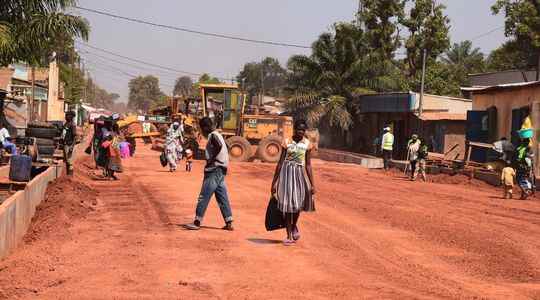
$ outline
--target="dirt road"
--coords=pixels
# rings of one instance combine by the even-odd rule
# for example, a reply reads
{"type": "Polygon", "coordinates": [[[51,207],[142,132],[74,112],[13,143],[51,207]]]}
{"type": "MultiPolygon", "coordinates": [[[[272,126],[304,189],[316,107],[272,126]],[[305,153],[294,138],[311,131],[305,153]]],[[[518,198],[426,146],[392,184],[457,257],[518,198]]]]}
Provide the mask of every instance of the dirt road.
{"type": "Polygon", "coordinates": [[[540,299],[540,201],[505,201],[500,199],[500,191],[480,184],[459,185],[409,182],[397,175],[389,175],[352,166],[316,161],[314,168],[317,184],[317,213],[302,215],[300,222],[302,240],[294,247],[285,247],[279,242],[285,237],[283,232],[265,232],[264,217],[274,165],[253,163],[233,165],[227,180],[236,222],[236,232],[227,232],[217,229],[223,225],[216,203],[212,202],[205,221],[206,228],[198,232],[185,231],[179,226],[192,220],[201,180],[201,163],[197,162],[191,174],[180,172],[172,174],[160,167],[157,153],[140,146],[136,157],[125,162],[126,171],[119,182],[98,181],[84,160],[78,167],[75,179],[58,183],[54,194],[49,201],[50,210],[41,210],[31,233],[17,252],[0,263],[0,297],[30,299],[364,299],[540,299]]]}

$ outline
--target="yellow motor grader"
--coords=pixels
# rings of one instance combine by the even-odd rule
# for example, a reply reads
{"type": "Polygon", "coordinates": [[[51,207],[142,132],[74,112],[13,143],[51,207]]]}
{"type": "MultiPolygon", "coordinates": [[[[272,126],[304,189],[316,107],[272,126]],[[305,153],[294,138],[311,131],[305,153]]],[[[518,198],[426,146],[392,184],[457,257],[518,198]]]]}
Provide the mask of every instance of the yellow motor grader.
{"type": "MultiPolygon", "coordinates": [[[[177,119],[183,118],[185,120],[187,136],[194,139],[198,147],[203,148],[206,142],[199,133],[198,120],[203,117],[211,117],[216,125],[223,135],[228,145],[231,160],[244,162],[256,157],[265,162],[277,162],[280,157],[282,148],[281,144],[284,138],[291,138],[293,133],[293,119],[289,116],[285,116],[261,114],[246,114],[247,95],[241,92],[238,86],[234,84],[200,84],[200,100],[192,102],[185,101],[183,113],[179,113],[178,99],[171,104],[173,113],[172,118],[177,119]]],[[[318,134],[310,133],[310,139],[318,146],[318,134]]]]}

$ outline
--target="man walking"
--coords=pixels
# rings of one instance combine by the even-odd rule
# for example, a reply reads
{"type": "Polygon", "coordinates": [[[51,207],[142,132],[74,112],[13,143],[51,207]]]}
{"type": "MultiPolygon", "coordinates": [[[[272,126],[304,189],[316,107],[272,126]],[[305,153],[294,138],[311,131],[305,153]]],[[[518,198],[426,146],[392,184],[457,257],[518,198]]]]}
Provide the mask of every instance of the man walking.
{"type": "Polygon", "coordinates": [[[394,136],[391,132],[391,131],[390,127],[385,127],[383,136],[382,135],[381,147],[383,155],[384,165],[384,169],[387,170],[390,168],[389,164],[392,158],[393,149],[394,141],[394,136]]]}
{"type": "Polygon", "coordinates": [[[65,162],[67,175],[73,175],[73,157],[72,159],[75,143],[76,145],[76,126],[73,120],[75,116],[75,112],[71,111],[67,111],[65,115],[66,122],[63,126],[62,133],[62,137],[64,162],[65,162]]]}
{"type": "Polygon", "coordinates": [[[222,229],[232,231],[233,229],[232,223],[233,219],[225,182],[229,160],[229,156],[227,146],[223,137],[218,131],[214,129],[213,122],[209,117],[204,117],[199,123],[202,133],[208,140],[206,148],[206,159],[207,161],[204,172],[204,178],[196,209],[196,216],[193,224],[186,225],[186,228],[192,230],[199,230],[211,197],[215,194],[222,215],[226,224],[222,229]]]}
{"type": "Polygon", "coordinates": [[[410,163],[411,171],[411,176],[410,178],[413,182],[416,178],[417,164],[418,162],[420,146],[421,146],[421,142],[418,138],[418,135],[414,134],[411,137],[411,139],[408,143],[408,158],[410,163]]]}

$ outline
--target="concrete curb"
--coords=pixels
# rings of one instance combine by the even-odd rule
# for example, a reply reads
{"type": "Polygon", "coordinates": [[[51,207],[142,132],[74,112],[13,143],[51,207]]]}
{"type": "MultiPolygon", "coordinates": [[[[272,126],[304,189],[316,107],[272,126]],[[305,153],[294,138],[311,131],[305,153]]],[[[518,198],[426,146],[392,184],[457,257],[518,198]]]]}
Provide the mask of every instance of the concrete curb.
{"type": "Polygon", "coordinates": [[[383,169],[383,161],[381,158],[355,153],[340,151],[328,149],[318,149],[316,158],[327,161],[345,163],[357,164],[363,167],[370,169],[383,169]]]}
{"type": "Polygon", "coordinates": [[[16,248],[26,233],[34,215],[37,207],[45,197],[46,190],[49,183],[60,177],[65,166],[61,165],[52,166],[29,182],[24,190],[19,191],[4,201],[0,207],[0,259],[5,257],[16,248]]]}

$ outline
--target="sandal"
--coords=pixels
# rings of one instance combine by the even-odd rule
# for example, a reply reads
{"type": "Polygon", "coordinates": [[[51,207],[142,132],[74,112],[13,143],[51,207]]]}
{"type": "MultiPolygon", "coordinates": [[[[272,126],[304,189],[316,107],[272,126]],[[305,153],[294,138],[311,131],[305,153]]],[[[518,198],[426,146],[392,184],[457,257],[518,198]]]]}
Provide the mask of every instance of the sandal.
{"type": "Polygon", "coordinates": [[[295,244],[295,241],[291,239],[288,239],[288,238],[283,241],[284,246],[291,246],[295,244]]]}

